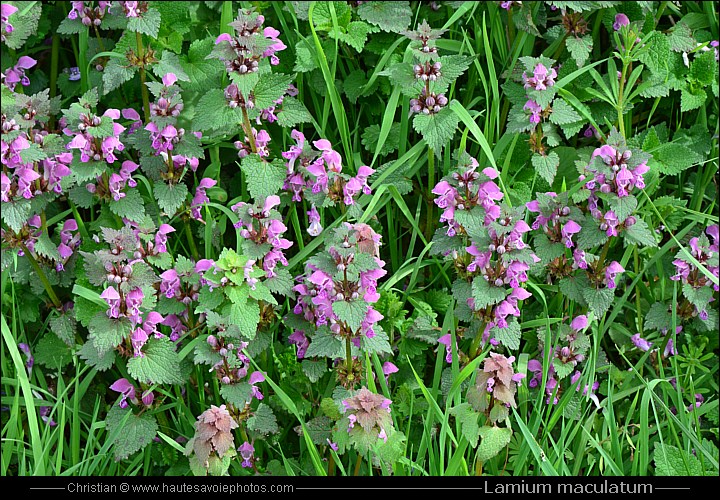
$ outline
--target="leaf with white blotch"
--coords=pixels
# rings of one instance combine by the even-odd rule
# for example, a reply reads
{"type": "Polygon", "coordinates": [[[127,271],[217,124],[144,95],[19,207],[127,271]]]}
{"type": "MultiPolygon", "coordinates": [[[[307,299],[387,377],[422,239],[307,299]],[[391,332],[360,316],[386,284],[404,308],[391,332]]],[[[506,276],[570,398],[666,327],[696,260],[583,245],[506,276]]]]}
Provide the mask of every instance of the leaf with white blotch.
{"type": "Polygon", "coordinates": [[[155,339],[157,338],[150,338],[142,349],[143,356],[130,358],[127,366],[129,374],[136,380],[140,382],[158,384],[166,383],[173,384],[182,384],[184,381],[180,374],[180,361],[178,354],[175,350],[175,344],[167,338],[155,339]]]}
{"type": "Polygon", "coordinates": [[[509,444],[512,436],[512,429],[492,426],[483,426],[478,430],[482,439],[477,451],[477,459],[483,462],[485,462],[496,456],[503,448],[509,444]]]}
{"type": "Polygon", "coordinates": [[[110,436],[115,435],[114,444],[114,452],[116,461],[123,460],[151,443],[158,430],[157,422],[154,416],[148,413],[143,413],[139,415],[133,414],[130,408],[123,409],[115,404],[108,413],[105,422],[107,431],[110,436]]]}

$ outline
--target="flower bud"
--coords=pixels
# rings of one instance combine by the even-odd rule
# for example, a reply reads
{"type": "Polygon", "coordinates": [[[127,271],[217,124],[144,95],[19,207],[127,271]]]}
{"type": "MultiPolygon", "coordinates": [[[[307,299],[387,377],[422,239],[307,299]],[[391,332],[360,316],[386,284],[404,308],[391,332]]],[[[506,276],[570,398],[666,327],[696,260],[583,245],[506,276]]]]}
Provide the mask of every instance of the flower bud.
{"type": "Polygon", "coordinates": [[[637,221],[635,217],[633,216],[628,216],[626,220],[625,221],[625,227],[630,227],[634,225],[637,221]]]}
{"type": "Polygon", "coordinates": [[[501,245],[497,246],[496,250],[499,255],[503,255],[506,251],[506,249],[504,245],[501,245]]]}

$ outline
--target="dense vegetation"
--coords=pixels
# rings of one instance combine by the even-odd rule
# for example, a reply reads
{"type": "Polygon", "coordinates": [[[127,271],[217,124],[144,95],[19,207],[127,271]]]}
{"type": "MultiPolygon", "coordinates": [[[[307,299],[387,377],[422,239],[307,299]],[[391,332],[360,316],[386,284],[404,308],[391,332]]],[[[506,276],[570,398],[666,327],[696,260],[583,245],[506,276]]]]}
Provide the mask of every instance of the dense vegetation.
{"type": "Polygon", "coordinates": [[[718,428],[718,11],[715,2],[550,1],[546,2],[59,2],[2,2],[2,475],[718,475],[718,428]]]}

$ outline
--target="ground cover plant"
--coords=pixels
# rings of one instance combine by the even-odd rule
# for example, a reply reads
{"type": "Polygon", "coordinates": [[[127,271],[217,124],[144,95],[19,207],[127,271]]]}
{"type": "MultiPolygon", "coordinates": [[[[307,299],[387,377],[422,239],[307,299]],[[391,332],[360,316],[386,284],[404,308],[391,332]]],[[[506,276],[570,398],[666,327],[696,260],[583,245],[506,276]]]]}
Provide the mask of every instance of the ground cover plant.
{"type": "Polygon", "coordinates": [[[718,475],[718,44],[718,10],[713,2],[550,1],[546,2],[59,2],[2,2],[2,174],[2,445],[2,475],[512,475],[718,475]]]}

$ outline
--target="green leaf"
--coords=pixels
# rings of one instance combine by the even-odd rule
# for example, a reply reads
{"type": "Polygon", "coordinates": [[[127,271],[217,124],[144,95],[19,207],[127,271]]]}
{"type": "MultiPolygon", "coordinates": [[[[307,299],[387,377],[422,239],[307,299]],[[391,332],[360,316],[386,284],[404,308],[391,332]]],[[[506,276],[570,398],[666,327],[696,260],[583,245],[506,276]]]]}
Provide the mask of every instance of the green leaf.
{"type": "Polygon", "coordinates": [[[559,379],[563,379],[575,371],[575,366],[571,363],[563,363],[561,359],[555,358],[552,362],[557,376],[559,379]]]}
{"type": "Polygon", "coordinates": [[[36,162],[43,159],[47,158],[46,154],[38,144],[32,143],[29,147],[20,151],[20,157],[23,163],[27,163],[36,162]]]}
{"type": "Polygon", "coordinates": [[[654,451],[653,456],[656,468],[655,473],[659,476],[698,476],[703,475],[702,467],[697,457],[671,445],[665,444],[657,441],[654,446],[654,451]]]}
{"type": "Polygon", "coordinates": [[[128,189],[125,196],[118,201],[112,200],[108,204],[111,211],[120,217],[126,218],[135,222],[140,222],[145,216],[144,200],[137,189],[128,189]]]}
{"type": "Polygon", "coordinates": [[[133,79],[137,70],[135,66],[130,65],[128,61],[112,57],[105,66],[102,76],[103,84],[103,94],[107,94],[112,91],[119,88],[124,83],[133,79]]]}
{"type": "Polygon", "coordinates": [[[377,26],[384,31],[398,33],[409,28],[412,18],[412,11],[407,1],[374,1],[372,2],[365,2],[358,6],[357,10],[357,14],[361,19],[377,26]]]}
{"type": "Polygon", "coordinates": [[[51,370],[59,370],[72,361],[72,353],[70,347],[62,340],[58,336],[51,332],[47,332],[38,343],[35,349],[35,362],[45,366],[51,370]]]}
{"type": "Polygon", "coordinates": [[[248,429],[262,435],[275,434],[280,431],[279,430],[276,418],[271,408],[267,405],[261,402],[253,414],[248,420],[247,423],[248,429]]]}
{"type": "Polygon", "coordinates": [[[700,54],[695,57],[690,67],[689,73],[689,77],[701,85],[706,86],[712,83],[717,77],[717,64],[714,51],[711,50],[700,54]]]}
{"type": "Polygon", "coordinates": [[[99,355],[102,355],[118,346],[131,332],[131,323],[127,318],[113,319],[108,317],[104,311],[98,313],[93,317],[88,326],[89,335],[88,340],[92,342],[99,355]]]}
{"type": "Polygon", "coordinates": [[[242,410],[246,404],[252,401],[252,386],[247,382],[241,382],[233,384],[221,384],[220,393],[224,400],[236,407],[242,410]]]}
{"type": "Polygon", "coordinates": [[[328,372],[327,364],[326,360],[314,360],[302,359],[301,366],[303,371],[310,381],[313,384],[317,382],[322,376],[328,372]]]}
{"type": "Polygon", "coordinates": [[[564,125],[577,122],[582,121],[582,117],[576,112],[574,108],[570,105],[562,98],[558,98],[553,102],[552,111],[550,115],[550,121],[555,124],[560,125],[564,125]]]}
{"type": "Polygon", "coordinates": [[[503,448],[509,444],[512,436],[512,429],[492,426],[483,426],[478,430],[482,439],[477,451],[477,460],[485,462],[496,456],[503,448]]]}
{"type": "MultiPolygon", "coordinates": [[[[37,33],[42,11],[42,2],[20,1],[15,1],[11,3],[19,10],[9,17],[9,22],[13,27],[13,31],[9,33],[3,33],[5,39],[4,42],[9,49],[18,49],[23,46],[26,40],[31,36],[37,33]]],[[[3,62],[3,71],[6,67],[5,62],[3,62]]]]}
{"type": "Polygon", "coordinates": [[[115,362],[116,354],[114,350],[109,350],[103,354],[99,353],[93,342],[88,341],[82,346],[78,352],[79,357],[84,360],[90,366],[101,372],[105,371],[114,366],[115,362]]]}
{"type": "Polygon", "coordinates": [[[629,196],[620,197],[612,196],[609,200],[609,205],[617,217],[619,222],[624,222],[626,218],[636,210],[637,206],[637,199],[631,195],[629,196]]]}
{"type": "Polygon", "coordinates": [[[345,347],[341,340],[333,336],[326,330],[320,330],[312,339],[305,355],[306,358],[319,357],[327,357],[332,359],[344,356],[345,347]]]}
{"type": "Polygon", "coordinates": [[[177,54],[168,50],[163,51],[161,59],[157,63],[152,66],[153,73],[161,79],[168,73],[173,73],[179,81],[187,82],[191,80],[184,70],[184,69],[177,54]]]}
{"type": "MultiPolygon", "coordinates": [[[[400,136],[400,123],[393,123],[390,128],[390,130],[387,138],[379,152],[379,156],[385,156],[397,150],[399,146],[400,136]]],[[[380,126],[376,124],[366,127],[362,134],[362,144],[368,152],[374,153],[377,147],[378,141],[380,134],[380,126]]]]}
{"type": "Polygon", "coordinates": [[[365,336],[361,336],[361,349],[365,352],[370,354],[374,353],[381,354],[388,354],[392,355],[393,351],[389,341],[388,334],[376,326],[376,334],[371,339],[365,336]]]}
{"type": "Polygon", "coordinates": [[[478,422],[481,413],[476,412],[469,403],[461,403],[461,404],[451,409],[450,412],[461,425],[462,436],[466,439],[472,448],[478,447],[477,446],[480,434],[480,429],[478,422]]]}
{"type": "Polygon", "coordinates": [[[675,175],[687,169],[703,160],[702,156],[684,145],[678,144],[673,142],[669,142],[659,146],[653,153],[653,158],[657,163],[659,173],[667,175],[675,175]]]}
{"type": "Polygon", "coordinates": [[[566,47],[574,60],[576,61],[578,68],[582,67],[588,59],[592,51],[593,45],[593,39],[591,35],[587,35],[580,38],[573,36],[568,36],[566,39],[566,47]]]}
{"type": "Polygon", "coordinates": [[[0,212],[3,221],[16,233],[20,231],[32,214],[31,201],[23,198],[9,203],[2,202],[2,209],[0,212]]]}
{"type": "Polygon", "coordinates": [[[638,56],[641,62],[653,73],[660,73],[666,71],[667,65],[670,58],[670,45],[666,36],[661,33],[656,31],[652,35],[646,42],[644,49],[638,56]]]}
{"type": "Polygon", "coordinates": [[[279,111],[277,111],[277,123],[282,127],[287,128],[291,128],[301,123],[308,123],[312,122],[313,118],[305,104],[295,98],[290,96],[285,96],[279,111]]]}
{"type": "Polygon", "coordinates": [[[186,185],[182,183],[170,185],[162,182],[157,182],[153,189],[154,195],[158,202],[158,204],[168,217],[173,217],[185,201],[188,194],[188,189],[186,185]]]}
{"type": "Polygon", "coordinates": [[[77,330],[77,322],[71,309],[68,313],[52,318],[50,321],[50,327],[53,333],[55,333],[66,345],[71,346],[75,345],[75,334],[77,330]]]}
{"type": "Polygon", "coordinates": [[[314,56],[314,48],[308,40],[301,40],[295,45],[296,62],[293,71],[303,73],[312,71],[318,67],[317,62],[314,56]]]}
{"type": "Polygon", "coordinates": [[[492,285],[481,276],[478,276],[473,279],[472,286],[472,295],[475,301],[475,309],[479,310],[487,306],[496,304],[502,301],[506,296],[506,291],[505,287],[497,287],[492,285]]]}
{"type": "Polygon", "coordinates": [[[256,109],[265,109],[274,106],[276,101],[285,94],[293,80],[293,76],[279,73],[266,73],[260,76],[253,90],[256,109]]]}
{"type": "Polygon", "coordinates": [[[333,312],[337,315],[338,319],[346,323],[349,328],[354,332],[358,331],[367,314],[369,307],[365,301],[361,299],[355,299],[357,300],[344,301],[337,301],[332,304],[333,312]]]}
{"type": "Polygon", "coordinates": [[[57,245],[53,242],[50,239],[47,232],[43,232],[36,240],[34,250],[36,254],[46,257],[54,261],[60,261],[62,260],[59,253],[57,245]]]}
{"type": "Polygon", "coordinates": [[[150,338],[143,348],[143,356],[130,358],[127,366],[128,372],[132,377],[140,382],[158,384],[166,383],[173,384],[183,384],[185,381],[181,375],[180,366],[180,360],[175,349],[175,344],[167,338],[150,338]]]}
{"type": "Polygon", "coordinates": [[[241,107],[230,108],[224,94],[222,89],[213,88],[205,93],[198,102],[197,109],[202,111],[195,114],[193,121],[193,130],[205,131],[216,130],[237,130],[242,120],[241,107]]]}
{"type": "Polygon", "coordinates": [[[439,113],[426,115],[424,114],[417,114],[413,120],[413,126],[416,131],[422,135],[428,145],[434,152],[439,153],[443,147],[449,144],[456,130],[459,120],[458,116],[451,110],[445,107],[439,113]]]}
{"type": "Polygon", "coordinates": [[[151,443],[158,430],[157,422],[154,416],[148,413],[144,413],[140,415],[134,415],[130,408],[122,409],[115,404],[108,413],[105,421],[108,434],[113,435],[119,429],[113,442],[116,461],[123,460],[151,443]]]}
{"type": "Polygon", "coordinates": [[[614,289],[610,289],[606,288],[596,289],[592,287],[582,289],[582,294],[590,309],[594,312],[596,317],[602,317],[604,313],[608,311],[613,302],[615,297],[614,293],[614,289]]]}
{"type": "Polygon", "coordinates": [[[628,242],[637,244],[642,246],[657,247],[658,245],[653,232],[648,227],[644,220],[637,218],[636,223],[628,228],[624,231],[624,236],[628,242]]]}
{"type": "Polygon", "coordinates": [[[711,287],[707,286],[703,286],[695,288],[688,283],[683,283],[683,294],[688,300],[692,304],[700,311],[706,309],[712,297],[713,291],[711,287]]]}
{"type": "Polygon", "coordinates": [[[650,308],[645,317],[645,320],[643,324],[644,330],[655,330],[660,331],[664,329],[670,329],[672,322],[672,317],[666,304],[659,302],[655,302],[650,308]]]}
{"type": "Polygon", "coordinates": [[[560,163],[560,159],[557,153],[552,150],[549,154],[544,156],[536,153],[531,157],[531,163],[539,175],[551,185],[557,172],[557,169],[560,163]]]}
{"type": "Polygon", "coordinates": [[[258,303],[253,300],[249,300],[242,304],[232,304],[230,311],[230,324],[237,325],[242,335],[246,338],[251,340],[255,338],[257,332],[257,328],[260,318],[260,309],[258,303]]]}
{"type": "Polygon", "coordinates": [[[691,90],[688,86],[682,87],[681,96],[681,112],[685,112],[702,107],[704,105],[707,98],[707,93],[702,89],[691,90]]]}
{"type": "Polygon", "coordinates": [[[263,200],[269,196],[274,195],[281,189],[286,177],[286,168],[282,162],[278,160],[271,162],[264,161],[261,157],[256,154],[251,154],[242,159],[241,168],[246,178],[247,186],[251,196],[257,201],[263,200]]]}
{"type": "Polygon", "coordinates": [[[352,21],[347,27],[347,32],[339,34],[339,39],[351,46],[358,52],[362,52],[366,42],[368,34],[372,32],[373,28],[366,23],[361,21],[352,21]]]}
{"type": "Polygon", "coordinates": [[[142,16],[130,18],[128,19],[127,30],[147,35],[153,38],[157,38],[161,22],[161,13],[156,9],[150,7],[142,16]]]}
{"type": "MultiPolygon", "coordinates": [[[[204,94],[207,89],[219,90],[221,74],[224,74],[224,64],[220,61],[216,59],[206,59],[214,46],[214,38],[197,39],[191,43],[187,55],[180,55],[180,63],[188,77],[188,82],[183,84],[183,88],[200,91],[204,94]]],[[[204,110],[204,108],[200,107],[198,109],[204,110]]]]}
{"type": "Polygon", "coordinates": [[[505,328],[500,328],[496,326],[493,327],[490,332],[490,336],[501,342],[505,346],[512,351],[519,349],[520,345],[521,333],[520,325],[514,318],[508,322],[508,326],[505,328]]]}

